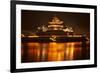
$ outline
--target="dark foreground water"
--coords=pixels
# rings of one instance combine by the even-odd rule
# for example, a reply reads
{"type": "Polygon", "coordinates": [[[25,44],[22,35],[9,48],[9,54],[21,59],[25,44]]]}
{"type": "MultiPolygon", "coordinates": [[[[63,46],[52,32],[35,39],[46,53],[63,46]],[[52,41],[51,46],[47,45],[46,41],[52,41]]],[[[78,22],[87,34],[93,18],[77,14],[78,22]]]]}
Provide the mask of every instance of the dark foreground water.
{"type": "Polygon", "coordinates": [[[73,42],[59,43],[54,42],[46,43],[37,43],[31,42],[29,43],[22,43],[21,54],[21,59],[22,63],[25,62],[38,62],[53,61],[62,61],[66,60],[64,61],[73,60],[82,60],[89,59],[90,57],[90,50],[89,43],[85,45],[87,46],[82,46],[82,42],[73,42]]]}

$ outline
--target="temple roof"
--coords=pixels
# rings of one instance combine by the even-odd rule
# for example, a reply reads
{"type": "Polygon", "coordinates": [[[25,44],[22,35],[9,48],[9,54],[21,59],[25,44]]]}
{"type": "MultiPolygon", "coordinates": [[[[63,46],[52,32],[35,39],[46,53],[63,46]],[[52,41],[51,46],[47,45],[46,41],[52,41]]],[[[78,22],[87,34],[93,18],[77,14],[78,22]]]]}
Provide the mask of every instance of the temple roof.
{"type": "Polygon", "coordinates": [[[52,21],[47,23],[54,25],[63,24],[63,20],[62,22],[57,16],[54,16],[52,20],[50,20],[52,21]]]}

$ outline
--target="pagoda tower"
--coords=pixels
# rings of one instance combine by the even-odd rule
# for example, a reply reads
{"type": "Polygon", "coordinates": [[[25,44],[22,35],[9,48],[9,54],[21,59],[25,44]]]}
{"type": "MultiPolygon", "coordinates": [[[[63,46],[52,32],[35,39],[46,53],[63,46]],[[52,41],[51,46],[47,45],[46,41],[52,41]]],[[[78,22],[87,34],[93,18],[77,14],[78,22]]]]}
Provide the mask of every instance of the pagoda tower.
{"type": "Polygon", "coordinates": [[[48,27],[49,29],[47,30],[63,30],[64,26],[63,25],[63,21],[59,21],[61,20],[57,17],[55,15],[52,20],[49,22],[48,23],[48,27]]]}
{"type": "Polygon", "coordinates": [[[38,33],[37,34],[42,36],[43,34],[43,36],[46,35],[44,36],[48,35],[46,36],[51,35],[58,35],[56,36],[62,35],[66,35],[72,33],[73,33],[73,29],[71,28],[69,28],[65,26],[64,27],[64,23],[63,25],[64,21],[62,21],[56,16],[52,17],[52,20],[48,22],[48,25],[43,25],[40,27],[38,27],[38,33]]]}

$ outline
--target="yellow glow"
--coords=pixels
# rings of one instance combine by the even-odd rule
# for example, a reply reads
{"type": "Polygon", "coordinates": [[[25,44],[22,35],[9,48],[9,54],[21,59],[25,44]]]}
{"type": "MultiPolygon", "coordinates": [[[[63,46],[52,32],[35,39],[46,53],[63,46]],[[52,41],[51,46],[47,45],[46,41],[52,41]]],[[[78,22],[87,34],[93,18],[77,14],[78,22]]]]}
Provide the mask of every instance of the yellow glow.
{"type": "Polygon", "coordinates": [[[23,34],[21,34],[21,37],[25,37],[25,35],[23,34]]]}
{"type": "Polygon", "coordinates": [[[35,35],[33,36],[28,36],[29,38],[40,37],[35,35]]]}
{"type": "Polygon", "coordinates": [[[80,47],[81,42],[80,44],[80,42],[72,43],[74,42],[64,43],[60,43],[52,42],[50,43],[28,43],[26,44],[28,48],[26,49],[28,49],[27,54],[28,52],[28,56],[29,58],[27,59],[32,59],[32,58],[36,61],[46,61],[44,60],[49,61],[57,61],[70,60],[74,60],[75,56],[75,53],[79,53],[80,55],[78,56],[81,56],[81,48],[77,48],[80,47]]]}
{"type": "Polygon", "coordinates": [[[63,27],[63,25],[48,25],[48,27],[63,27]]]}

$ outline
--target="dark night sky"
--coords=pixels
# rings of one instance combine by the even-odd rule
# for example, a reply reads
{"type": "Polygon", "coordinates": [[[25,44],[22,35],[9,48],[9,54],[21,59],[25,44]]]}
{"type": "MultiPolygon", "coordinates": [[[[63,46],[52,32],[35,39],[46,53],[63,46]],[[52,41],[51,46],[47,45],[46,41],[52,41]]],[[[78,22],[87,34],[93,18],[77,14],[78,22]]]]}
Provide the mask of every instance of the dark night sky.
{"type": "Polygon", "coordinates": [[[21,17],[22,23],[21,21],[22,26],[21,24],[22,30],[23,31],[36,31],[36,28],[39,26],[43,25],[47,25],[49,20],[50,22],[52,18],[52,17],[56,15],[60,20],[64,21],[64,25],[65,25],[69,26],[73,28],[75,33],[81,34],[82,33],[86,33],[86,34],[90,32],[90,14],[88,13],[78,13],[64,12],[58,12],[44,11],[36,11],[26,10],[22,10],[21,14],[22,16],[21,17]]]}

